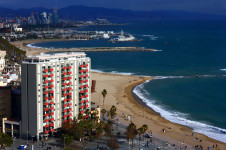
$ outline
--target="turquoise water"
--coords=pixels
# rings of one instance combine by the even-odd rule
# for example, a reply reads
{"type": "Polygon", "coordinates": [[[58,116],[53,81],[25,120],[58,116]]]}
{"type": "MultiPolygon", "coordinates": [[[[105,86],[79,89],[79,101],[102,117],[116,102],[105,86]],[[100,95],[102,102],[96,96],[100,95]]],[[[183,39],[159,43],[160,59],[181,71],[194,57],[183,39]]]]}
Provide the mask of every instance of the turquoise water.
{"type": "Polygon", "coordinates": [[[138,38],[143,40],[138,42],[118,43],[110,43],[105,40],[83,41],[59,42],[38,43],[31,46],[51,48],[50,47],[64,48],[81,47],[125,46],[137,46],[162,50],[157,52],[101,52],[97,53],[87,52],[88,56],[92,58],[92,68],[98,71],[126,74],[144,75],[151,76],[156,76],[157,79],[149,81],[135,88],[134,92],[146,102],[150,107],[159,112],[166,118],[172,121],[192,127],[195,131],[203,133],[213,138],[226,142],[226,98],[225,98],[226,84],[226,22],[156,22],[152,23],[131,24],[124,26],[94,27],[84,28],[87,30],[107,30],[120,31],[121,29],[132,34],[138,38]]]}

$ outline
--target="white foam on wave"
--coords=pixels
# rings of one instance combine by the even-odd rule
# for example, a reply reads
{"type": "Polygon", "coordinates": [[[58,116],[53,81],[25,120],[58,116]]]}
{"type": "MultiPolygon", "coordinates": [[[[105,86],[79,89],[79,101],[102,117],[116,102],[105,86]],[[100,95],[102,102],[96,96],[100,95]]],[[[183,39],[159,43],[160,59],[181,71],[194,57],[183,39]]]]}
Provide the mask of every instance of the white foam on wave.
{"type": "Polygon", "coordinates": [[[219,69],[222,71],[226,71],[226,69],[219,69]]]}
{"type": "Polygon", "coordinates": [[[135,73],[131,73],[127,72],[129,73],[122,72],[112,71],[109,73],[115,74],[128,75],[133,75],[135,73]]]}
{"type": "Polygon", "coordinates": [[[29,43],[31,44],[27,44],[26,46],[32,48],[42,48],[44,47],[33,46],[35,45],[32,45],[36,43],[29,43]]]}
{"type": "Polygon", "coordinates": [[[102,73],[104,72],[101,70],[95,69],[91,69],[91,72],[95,72],[102,73]]]}
{"type": "Polygon", "coordinates": [[[172,122],[176,123],[190,127],[196,132],[204,134],[207,136],[220,141],[225,142],[226,142],[226,129],[219,128],[211,125],[209,125],[203,122],[194,121],[189,119],[186,118],[188,118],[188,114],[186,114],[169,110],[166,109],[163,105],[157,104],[155,100],[154,99],[150,99],[149,94],[144,88],[144,85],[156,79],[167,79],[172,78],[170,79],[179,78],[187,78],[187,76],[167,76],[169,77],[163,76],[158,76],[154,79],[149,80],[144,83],[139,85],[134,88],[133,92],[147,104],[147,106],[151,107],[153,110],[161,114],[161,116],[172,122]]]}

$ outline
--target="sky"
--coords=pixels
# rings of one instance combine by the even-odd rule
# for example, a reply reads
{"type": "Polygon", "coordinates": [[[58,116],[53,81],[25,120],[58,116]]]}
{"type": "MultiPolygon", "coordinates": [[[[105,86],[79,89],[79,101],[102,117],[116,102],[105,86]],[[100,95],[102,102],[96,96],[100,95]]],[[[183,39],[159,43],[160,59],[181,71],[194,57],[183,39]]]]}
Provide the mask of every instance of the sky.
{"type": "Polygon", "coordinates": [[[6,7],[15,9],[18,8],[23,8],[40,7],[51,8],[55,7],[56,8],[60,8],[72,5],[82,5],[94,7],[116,8],[134,10],[142,10],[146,11],[157,10],[180,10],[196,12],[201,12],[215,14],[219,14],[226,15],[226,0],[0,0],[0,7],[6,7]]]}

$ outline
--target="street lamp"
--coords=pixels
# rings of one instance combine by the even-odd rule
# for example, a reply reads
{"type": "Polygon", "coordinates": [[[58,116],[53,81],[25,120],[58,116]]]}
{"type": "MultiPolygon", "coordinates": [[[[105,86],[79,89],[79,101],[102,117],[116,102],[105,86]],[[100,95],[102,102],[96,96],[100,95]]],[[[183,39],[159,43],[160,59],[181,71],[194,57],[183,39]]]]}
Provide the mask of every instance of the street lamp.
{"type": "Polygon", "coordinates": [[[64,143],[63,148],[65,148],[65,141],[66,137],[64,137],[64,143]]]}
{"type": "Polygon", "coordinates": [[[29,131],[27,131],[27,144],[28,142],[29,131]]]}

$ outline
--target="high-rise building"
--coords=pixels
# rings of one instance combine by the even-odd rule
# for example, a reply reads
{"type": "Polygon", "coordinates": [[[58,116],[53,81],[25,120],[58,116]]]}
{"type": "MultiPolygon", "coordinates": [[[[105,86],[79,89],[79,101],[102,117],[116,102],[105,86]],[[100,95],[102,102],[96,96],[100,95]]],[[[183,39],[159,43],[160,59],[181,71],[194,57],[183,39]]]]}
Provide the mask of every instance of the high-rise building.
{"type": "Polygon", "coordinates": [[[40,137],[53,133],[57,129],[61,127],[63,123],[69,122],[77,118],[79,114],[83,114],[85,117],[85,110],[91,108],[90,85],[90,69],[91,61],[89,57],[86,57],[86,54],[82,52],[75,53],[66,53],[48,54],[44,54],[37,56],[33,56],[26,58],[22,65],[22,81],[21,85],[22,99],[22,117],[21,136],[25,138],[30,137],[36,137],[38,141],[40,137]]]}
{"type": "Polygon", "coordinates": [[[58,15],[56,7],[54,10],[53,8],[53,14],[52,23],[54,24],[58,24],[59,22],[58,15]]]}

